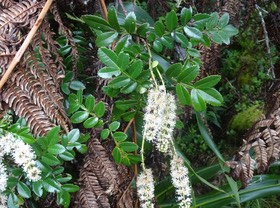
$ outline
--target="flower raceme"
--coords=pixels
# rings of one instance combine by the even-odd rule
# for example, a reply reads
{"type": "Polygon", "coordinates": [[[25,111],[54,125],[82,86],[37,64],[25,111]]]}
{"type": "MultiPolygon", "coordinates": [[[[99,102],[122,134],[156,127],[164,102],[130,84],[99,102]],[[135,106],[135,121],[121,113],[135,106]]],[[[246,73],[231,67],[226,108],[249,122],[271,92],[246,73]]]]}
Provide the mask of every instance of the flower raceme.
{"type": "Polygon", "coordinates": [[[171,145],[171,142],[173,137],[173,133],[176,122],[176,105],[174,96],[170,93],[166,93],[165,86],[159,86],[159,88],[154,88],[149,90],[148,94],[147,105],[145,109],[144,122],[144,127],[143,136],[146,140],[154,143],[157,148],[160,152],[166,153],[171,145]]]}

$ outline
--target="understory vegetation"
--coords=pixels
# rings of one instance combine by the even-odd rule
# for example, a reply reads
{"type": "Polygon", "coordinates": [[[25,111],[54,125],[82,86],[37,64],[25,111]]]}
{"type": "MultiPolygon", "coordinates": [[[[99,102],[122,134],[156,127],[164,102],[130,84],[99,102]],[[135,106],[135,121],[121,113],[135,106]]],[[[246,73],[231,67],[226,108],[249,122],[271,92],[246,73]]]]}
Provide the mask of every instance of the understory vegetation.
{"type": "Polygon", "coordinates": [[[91,207],[146,208],[198,207],[205,208],[222,207],[226,208],[279,207],[280,153],[280,103],[279,99],[280,41],[280,5],[278,1],[208,0],[191,1],[183,0],[118,1],[90,0],[62,1],[40,0],[1,0],[0,5],[0,200],[0,207],[67,207],[86,208],[91,207]]]}

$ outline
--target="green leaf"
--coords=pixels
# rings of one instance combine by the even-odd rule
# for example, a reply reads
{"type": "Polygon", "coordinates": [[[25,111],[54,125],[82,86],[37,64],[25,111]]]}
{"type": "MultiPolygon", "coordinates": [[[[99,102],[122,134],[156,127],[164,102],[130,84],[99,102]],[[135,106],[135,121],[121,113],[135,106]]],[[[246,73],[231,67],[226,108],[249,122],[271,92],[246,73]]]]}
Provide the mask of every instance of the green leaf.
{"type": "Polygon", "coordinates": [[[138,104],[138,100],[134,100],[133,99],[129,100],[117,100],[115,103],[116,108],[117,108],[124,111],[128,110],[129,108],[133,108],[138,104]]]}
{"type": "Polygon", "coordinates": [[[230,44],[230,37],[227,33],[223,31],[219,31],[218,33],[220,37],[222,42],[228,45],[230,44]]]}
{"type": "Polygon", "coordinates": [[[68,134],[69,141],[67,142],[69,143],[73,143],[77,141],[79,139],[80,135],[80,130],[78,129],[72,129],[68,134]]]}
{"type": "Polygon", "coordinates": [[[103,140],[107,138],[108,138],[109,134],[110,134],[110,130],[108,129],[103,129],[100,134],[100,135],[103,140]]]}
{"type": "Polygon", "coordinates": [[[108,21],[111,26],[118,31],[120,31],[120,27],[117,17],[117,13],[114,7],[109,7],[108,12],[108,21]]]}
{"type": "Polygon", "coordinates": [[[132,142],[123,142],[119,144],[119,148],[123,149],[125,152],[132,152],[137,150],[138,149],[138,145],[132,142]]]}
{"type": "Polygon", "coordinates": [[[101,101],[97,103],[94,108],[94,111],[97,117],[99,118],[103,116],[105,112],[105,106],[104,102],[101,101]]]}
{"type": "Polygon", "coordinates": [[[122,51],[128,42],[130,35],[124,35],[124,36],[120,38],[120,39],[117,43],[115,48],[115,52],[118,54],[122,51]]]}
{"type": "Polygon", "coordinates": [[[138,59],[134,60],[130,67],[129,67],[127,71],[130,76],[132,79],[136,79],[141,73],[143,68],[143,61],[138,59]]]}
{"type": "Polygon", "coordinates": [[[121,132],[116,132],[113,134],[113,138],[114,138],[116,142],[122,142],[126,140],[127,139],[127,135],[125,133],[121,132]]]}
{"type": "Polygon", "coordinates": [[[126,53],[120,52],[120,54],[118,56],[118,62],[117,60],[118,65],[122,71],[125,71],[127,69],[129,62],[129,55],[126,53]]]}
{"type": "Polygon", "coordinates": [[[84,90],[86,88],[84,84],[82,82],[75,80],[71,82],[70,81],[70,86],[69,87],[74,90],[78,91],[79,90],[84,90]]]}
{"type": "Polygon", "coordinates": [[[138,35],[142,37],[146,37],[146,33],[147,34],[149,30],[149,25],[150,27],[149,23],[145,23],[141,25],[137,28],[137,31],[136,31],[138,35]]]}
{"type": "Polygon", "coordinates": [[[48,148],[48,152],[52,154],[60,154],[64,152],[66,150],[65,147],[59,144],[54,144],[56,145],[53,145],[48,148]]]}
{"type": "Polygon", "coordinates": [[[83,14],[82,19],[92,30],[95,29],[103,31],[108,31],[113,30],[112,26],[106,21],[102,18],[94,15],[84,15],[83,14]]]}
{"type": "Polygon", "coordinates": [[[124,154],[122,158],[121,163],[127,166],[131,166],[131,164],[130,160],[127,155],[128,154],[124,154]]]}
{"type": "Polygon", "coordinates": [[[230,37],[235,35],[238,34],[238,29],[231,25],[226,25],[228,26],[224,27],[222,31],[225,31],[223,32],[227,33],[228,37],[229,35],[230,37]]]}
{"type": "Polygon", "coordinates": [[[124,26],[124,27],[129,34],[133,34],[135,32],[136,26],[136,17],[134,12],[129,12],[125,19],[124,26]]]}
{"type": "Polygon", "coordinates": [[[84,127],[87,128],[92,128],[97,124],[99,119],[96,117],[91,117],[87,119],[83,124],[84,127]]]}
{"type": "Polygon", "coordinates": [[[177,28],[178,24],[178,19],[175,11],[173,10],[166,15],[165,23],[167,27],[168,31],[170,31],[170,32],[177,28]]]}
{"type": "Polygon", "coordinates": [[[190,48],[186,51],[188,52],[190,56],[197,58],[201,56],[200,52],[196,49],[194,48],[190,48]]]}
{"type": "Polygon", "coordinates": [[[61,164],[60,160],[55,156],[53,154],[47,153],[42,156],[42,161],[48,165],[52,166],[61,164]]]}
{"type": "MultiPolygon", "coordinates": [[[[7,185],[9,188],[13,188],[18,184],[19,180],[20,177],[16,177],[18,178],[10,176],[9,177],[7,181],[7,185]]],[[[21,169],[21,174],[17,176],[21,176],[23,173],[21,169]]]]}
{"type": "Polygon", "coordinates": [[[205,26],[208,21],[208,18],[210,18],[210,15],[205,13],[199,13],[193,16],[194,22],[194,26],[197,28],[202,30],[205,26]]]}
{"type": "Polygon", "coordinates": [[[17,190],[20,195],[24,198],[30,198],[31,196],[31,192],[28,186],[24,183],[20,181],[17,185],[17,190]]]}
{"type": "Polygon", "coordinates": [[[60,127],[58,126],[53,128],[48,132],[46,139],[47,143],[48,146],[53,145],[57,143],[58,143],[59,137],[59,135],[60,127]]]}
{"type": "Polygon", "coordinates": [[[223,157],[220,153],[218,149],[210,136],[208,132],[206,127],[205,126],[199,113],[196,112],[196,117],[198,125],[200,132],[203,137],[205,141],[209,147],[215,154],[219,160],[220,160],[223,164],[225,161],[223,157]]]}
{"type": "Polygon", "coordinates": [[[163,50],[163,46],[160,40],[155,40],[153,43],[153,49],[157,52],[161,52],[163,50]]]}
{"type": "Polygon", "coordinates": [[[74,159],[75,157],[74,153],[70,151],[66,151],[61,154],[59,154],[59,157],[65,161],[70,161],[74,159]]]}
{"type": "Polygon", "coordinates": [[[86,145],[85,144],[81,144],[81,146],[80,147],[76,147],[77,151],[82,154],[86,153],[88,149],[86,145]]]}
{"type": "Polygon", "coordinates": [[[92,95],[88,95],[86,98],[85,102],[85,106],[89,112],[92,112],[94,108],[95,103],[95,99],[92,95]]]}
{"type": "Polygon", "coordinates": [[[164,35],[165,31],[164,25],[161,23],[163,22],[157,21],[154,26],[154,28],[156,35],[158,35],[160,37],[164,35]]]}
{"type": "Polygon", "coordinates": [[[191,92],[191,97],[192,105],[196,111],[200,112],[205,110],[206,108],[206,104],[205,102],[201,96],[196,89],[192,89],[191,92]]]}
{"type": "Polygon", "coordinates": [[[191,20],[192,16],[192,9],[191,7],[189,8],[183,8],[181,11],[181,15],[180,19],[181,23],[183,26],[185,25],[191,20]]]}
{"type": "Polygon", "coordinates": [[[220,36],[219,31],[214,31],[216,32],[213,32],[211,37],[212,41],[213,41],[218,44],[222,44],[223,40],[222,42],[222,37],[220,36]]]}
{"type": "Polygon", "coordinates": [[[118,57],[112,50],[111,50],[103,47],[98,49],[98,57],[102,62],[104,64],[109,67],[116,68],[120,69],[119,68],[119,67],[117,63],[118,57]]]}
{"type": "Polygon", "coordinates": [[[129,83],[124,87],[121,89],[121,93],[128,94],[134,91],[136,88],[138,84],[135,82],[131,82],[129,83]]]}
{"type": "Polygon", "coordinates": [[[203,89],[210,88],[214,86],[220,81],[221,77],[220,75],[212,75],[208,76],[198,81],[194,84],[195,87],[199,89],[203,89]]]}
{"type": "Polygon", "coordinates": [[[65,183],[71,180],[72,178],[72,176],[70,174],[66,173],[66,176],[63,177],[62,175],[56,176],[56,180],[61,183],[65,183]]]}
{"type": "Polygon", "coordinates": [[[82,123],[84,121],[88,118],[89,114],[87,111],[79,111],[75,112],[70,118],[70,121],[74,124],[82,123]]]}
{"type": "Polygon", "coordinates": [[[59,193],[61,186],[60,188],[60,184],[58,182],[51,178],[46,178],[45,180],[44,178],[43,185],[44,189],[48,192],[54,193],[52,192],[58,191],[59,193]]]}
{"type": "Polygon", "coordinates": [[[61,191],[57,193],[57,202],[58,204],[63,206],[64,207],[69,207],[71,201],[71,197],[70,193],[66,192],[68,191],[61,190],[61,191]]]}
{"type": "Polygon", "coordinates": [[[178,78],[178,82],[189,83],[194,80],[197,76],[199,72],[199,67],[197,66],[191,66],[193,67],[188,67],[190,68],[183,67],[183,69],[178,78]]]}
{"type": "Polygon", "coordinates": [[[39,197],[41,197],[43,194],[43,186],[42,181],[35,181],[37,182],[33,182],[32,185],[32,191],[39,197]]]}
{"type": "Polygon", "coordinates": [[[194,27],[186,26],[184,27],[184,31],[186,34],[187,35],[191,38],[198,40],[201,40],[202,38],[202,32],[198,29],[194,27]]]}
{"type": "Polygon", "coordinates": [[[208,30],[212,30],[215,26],[216,28],[216,26],[218,22],[219,16],[217,12],[213,12],[215,13],[212,13],[206,24],[207,31],[208,30]]]}
{"type": "Polygon", "coordinates": [[[227,13],[225,13],[220,17],[218,25],[219,29],[224,29],[222,28],[226,27],[229,22],[229,14],[227,13]]]}
{"type": "Polygon", "coordinates": [[[119,68],[111,67],[105,67],[101,68],[98,72],[98,76],[102,78],[109,79],[113,77],[114,76],[118,76],[122,73],[121,72],[119,68]]]}
{"type": "Polygon", "coordinates": [[[205,101],[205,102],[210,104],[214,106],[221,106],[223,101],[223,97],[222,96],[218,91],[213,88],[209,88],[211,89],[198,90],[199,92],[199,93],[205,101]]]}
{"type": "Polygon", "coordinates": [[[122,160],[120,149],[117,147],[116,146],[113,150],[112,155],[116,163],[119,164],[121,163],[121,158],[122,160]]]}
{"type": "Polygon", "coordinates": [[[112,122],[109,126],[110,131],[116,131],[120,126],[120,122],[116,121],[112,122]]]}
{"type": "Polygon", "coordinates": [[[68,183],[70,184],[63,184],[61,188],[66,191],[71,193],[76,192],[79,190],[79,186],[72,184],[68,183]]]}
{"type": "Polygon", "coordinates": [[[166,75],[171,78],[173,77],[176,78],[178,77],[182,69],[182,64],[180,63],[176,63],[172,65],[166,70],[166,75]]]}
{"type": "Polygon", "coordinates": [[[130,78],[129,78],[125,76],[120,76],[116,78],[109,83],[109,86],[116,89],[120,88],[125,86],[131,81],[130,78]]]}
{"type": "Polygon", "coordinates": [[[177,84],[176,87],[176,95],[177,95],[179,100],[182,105],[191,105],[191,98],[189,93],[187,89],[181,84],[177,84]]]}
{"type": "Polygon", "coordinates": [[[182,33],[178,32],[174,32],[176,33],[172,33],[173,38],[175,38],[175,41],[181,44],[182,47],[187,48],[188,46],[188,40],[186,36],[182,33]]]}
{"type": "Polygon", "coordinates": [[[166,35],[162,37],[161,38],[160,40],[161,42],[165,47],[169,49],[173,49],[174,45],[174,40],[171,36],[167,35],[166,35]]]}
{"type": "Polygon", "coordinates": [[[110,32],[105,32],[97,36],[96,41],[96,43],[97,47],[108,46],[113,43],[116,38],[118,37],[118,33],[117,32],[113,32],[109,31],[110,32]]]}

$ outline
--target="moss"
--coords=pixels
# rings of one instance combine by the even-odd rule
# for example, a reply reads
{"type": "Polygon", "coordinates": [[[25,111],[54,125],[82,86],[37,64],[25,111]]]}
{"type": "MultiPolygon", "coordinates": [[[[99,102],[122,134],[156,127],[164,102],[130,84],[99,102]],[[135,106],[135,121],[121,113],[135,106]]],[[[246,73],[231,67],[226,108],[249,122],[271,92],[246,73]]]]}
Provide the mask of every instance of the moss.
{"type": "Polygon", "coordinates": [[[260,104],[256,104],[252,106],[241,112],[237,114],[232,118],[230,123],[229,128],[233,130],[238,134],[244,133],[244,132],[252,127],[256,121],[258,121],[262,116],[264,112],[263,108],[260,104]]]}

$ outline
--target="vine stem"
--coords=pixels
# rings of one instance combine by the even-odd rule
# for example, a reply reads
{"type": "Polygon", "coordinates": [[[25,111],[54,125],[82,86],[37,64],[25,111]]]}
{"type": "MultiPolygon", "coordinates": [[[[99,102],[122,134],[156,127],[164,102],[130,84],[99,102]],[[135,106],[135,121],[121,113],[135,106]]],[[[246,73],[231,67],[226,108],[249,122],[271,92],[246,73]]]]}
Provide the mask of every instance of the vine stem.
{"type": "Polygon", "coordinates": [[[100,5],[102,13],[103,13],[105,20],[108,20],[108,11],[104,0],[99,0],[100,5]]]}
{"type": "Polygon", "coordinates": [[[53,0],[47,0],[35,23],[25,39],[23,43],[10,64],[7,70],[0,81],[0,90],[1,90],[3,86],[7,81],[10,75],[16,66],[19,62],[24,53],[29,45],[31,41],[41,24],[44,18],[52,4],[53,0]]]}
{"type": "Polygon", "coordinates": [[[145,41],[144,43],[146,46],[149,56],[149,67],[151,74],[152,78],[156,88],[158,89],[158,85],[156,81],[155,76],[153,72],[152,63],[152,55],[149,47],[147,43],[145,41]]]}

